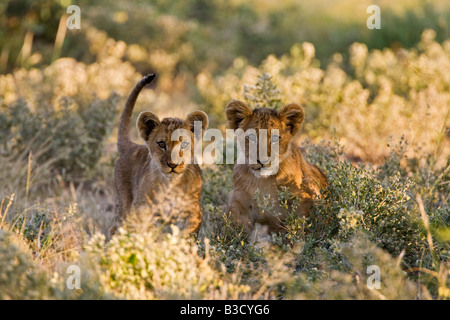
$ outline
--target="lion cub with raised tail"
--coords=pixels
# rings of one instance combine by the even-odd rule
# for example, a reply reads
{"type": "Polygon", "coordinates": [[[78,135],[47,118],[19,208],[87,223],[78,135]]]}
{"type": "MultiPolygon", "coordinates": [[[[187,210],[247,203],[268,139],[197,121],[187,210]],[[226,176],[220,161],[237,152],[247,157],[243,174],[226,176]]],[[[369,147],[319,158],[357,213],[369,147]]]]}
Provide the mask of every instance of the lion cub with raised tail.
{"type": "Polygon", "coordinates": [[[233,218],[246,229],[252,240],[258,240],[258,238],[266,238],[271,232],[281,232],[285,229],[283,223],[286,218],[286,211],[279,206],[274,207],[274,212],[264,212],[256,205],[255,194],[258,189],[261,195],[270,195],[272,199],[278,200],[278,191],[283,187],[288,187],[291,193],[300,199],[300,204],[296,209],[296,215],[307,216],[315,198],[320,195],[320,189],[327,187],[327,179],[324,173],[316,166],[308,162],[294,143],[293,139],[299,131],[304,118],[304,110],[300,105],[290,104],[278,111],[268,108],[260,108],[252,110],[244,103],[233,99],[226,107],[226,114],[228,121],[228,127],[235,130],[242,129],[243,133],[241,143],[245,148],[243,154],[244,160],[235,164],[233,173],[234,183],[229,209],[233,218]],[[249,153],[251,142],[254,142],[256,153],[252,162],[249,153]],[[265,158],[261,159],[261,148],[265,148],[265,158]]]}
{"type": "Polygon", "coordinates": [[[202,135],[208,126],[208,116],[202,111],[195,111],[189,114],[184,120],[176,118],[165,118],[161,120],[152,112],[148,111],[142,112],[137,119],[137,127],[141,138],[145,141],[145,145],[136,144],[131,141],[129,132],[132,113],[137,98],[142,89],[156,77],[153,73],[141,79],[133,89],[125,105],[120,121],[118,135],[118,148],[119,158],[115,161],[114,179],[116,191],[115,224],[109,231],[110,237],[114,234],[127,215],[131,212],[136,212],[141,216],[156,217],[157,221],[162,220],[176,225],[186,234],[198,232],[202,221],[201,199],[202,179],[199,166],[191,161],[194,150],[194,122],[201,125],[202,135]],[[178,128],[188,134],[174,140],[172,135],[178,128]]]}

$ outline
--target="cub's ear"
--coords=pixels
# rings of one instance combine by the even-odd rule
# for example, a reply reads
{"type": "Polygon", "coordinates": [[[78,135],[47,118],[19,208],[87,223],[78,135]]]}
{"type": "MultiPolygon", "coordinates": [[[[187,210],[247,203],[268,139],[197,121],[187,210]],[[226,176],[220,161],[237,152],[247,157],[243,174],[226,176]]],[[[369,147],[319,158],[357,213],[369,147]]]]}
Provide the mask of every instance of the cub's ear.
{"type": "Polygon", "coordinates": [[[304,119],[304,112],[303,108],[299,105],[294,103],[287,105],[280,111],[280,116],[282,120],[286,125],[292,135],[295,135],[299,130],[304,119]]]}
{"type": "Polygon", "coordinates": [[[158,117],[153,113],[149,111],[145,111],[147,112],[141,112],[137,120],[137,126],[140,136],[146,141],[148,140],[149,136],[154,129],[160,124],[160,121],[158,117]]]}
{"type": "Polygon", "coordinates": [[[189,114],[186,118],[186,122],[189,126],[190,130],[194,133],[195,133],[195,122],[201,122],[202,135],[203,135],[208,126],[209,122],[209,121],[208,117],[206,113],[200,110],[196,110],[189,114]]]}
{"type": "Polygon", "coordinates": [[[231,100],[233,101],[229,102],[226,108],[226,116],[228,120],[228,127],[235,130],[238,129],[242,121],[247,117],[251,116],[252,112],[252,111],[245,103],[238,100],[231,100]]]}

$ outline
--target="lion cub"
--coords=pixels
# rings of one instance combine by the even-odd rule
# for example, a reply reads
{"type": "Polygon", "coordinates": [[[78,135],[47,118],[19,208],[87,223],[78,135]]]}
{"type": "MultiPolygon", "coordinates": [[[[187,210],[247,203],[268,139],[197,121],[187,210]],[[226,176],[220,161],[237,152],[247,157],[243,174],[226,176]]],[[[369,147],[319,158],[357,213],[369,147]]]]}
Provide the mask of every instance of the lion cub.
{"type": "Polygon", "coordinates": [[[165,118],[161,120],[153,113],[149,111],[143,112],[138,116],[137,127],[141,138],[145,141],[145,145],[139,145],[132,142],[129,136],[131,117],[134,106],[140,91],[155,78],[154,74],[146,76],[138,82],[132,91],[127,101],[120,119],[118,135],[118,148],[119,158],[115,161],[114,179],[116,192],[115,224],[110,230],[110,237],[114,234],[125,217],[132,211],[144,216],[157,218],[175,224],[186,233],[198,233],[202,220],[202,211],[200,206],[202,183],[201,172],[198,165],[185,161],[187,154],[192,156],[194,149],[194,121],[201,121],[202,134],[206,130],[208,123],[208,116],[202,111],[195,111],[189,114],[185,120],[174,118],[165,118]],[[183,129],[190,134],[190,141],[183,141],[183,138],[173,142],[171,138],[173,132],[178,129],[183,129]],[[172,154],[178,155],[174,160],[172,154]]]}
{"type": "Polygon", "coordinates": [[[264,237],[273,232],[280,232],[284,231],[283,222],[286,217],[286,212],[278,206],[278,210],[274,209],[277,214],[263,212],[258,208],[254,199],[255,193],[258,188],[262,195],[270,195],[272,199],[278,199],[277,191],[282,187],[288,187],[291,193],[300,199],[300,204],[296,211],[301,216],[307,216],[314,199],[320,194],[320,189],[327,187],[327,178],[318,167],[309,163],[304,157],[298,147],[294,145],[293,138],[298,133],[304,118],[304,109],[298,104],[289,104],[279,111],[267,108],[259,108],[252,111],[244,102],[233,100],[226,106],[226,114],[228,121],[228,125],[232,130],[241,129],[246,133],[243,141],[248,146],[250,141],[257,141],[255,135],[264,138],[262,144],[256,143],[258,153],[254,162],[249,161],[249,147],[245,148],[245,162],[241,164],[236,164],[233,171],[234,185],[229,208],[232,216],[240,225],[244,226],[252,239],[258,238],[262,229],[264,237]],[[267,146],[267,156],[265,160],[261,159],[259,151],[260,145],[267,146]],[[277,159],[275,171],[272,167],[273,159],[277,159]],[[272,134],[272,129],[277,129],[279,134],[272,134]],[[272,147],[274,143],[278,144],[274,151],[272,147]],[[255,133],[246,134],[251,131],[255,133]]]}

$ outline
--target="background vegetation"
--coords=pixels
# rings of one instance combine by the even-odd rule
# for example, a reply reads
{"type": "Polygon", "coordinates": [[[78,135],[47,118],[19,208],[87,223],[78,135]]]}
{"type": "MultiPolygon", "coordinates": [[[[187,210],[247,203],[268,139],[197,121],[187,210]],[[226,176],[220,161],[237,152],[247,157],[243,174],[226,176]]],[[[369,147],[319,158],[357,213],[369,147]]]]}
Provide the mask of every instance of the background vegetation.
{"type": "Polygon", "coordinates": [[[381,7],[382,29],[366,29],[367,8],[373,1],[259,1],[185,0],[128,1],[8,0],[0,4],[0,299],[170,299],[450,299],[450,232],[449,187],[450,130],[449,121],[450,89],[450,6],[442,1],[374,1],[381,7]],[[296,217],[285,203],[292,198],[288,190],[281,189],[277,200],[256,193],[255,198],[264,211],[281,205],[288,212],[287,234],[273,236],[273,244],[252,244],[225,214],[227,201],[232,187],[232,167],[224,165],[204,166],[204,222],[198,238],[182,239],[175,228],[170,234],[129,221],[118,235],[106,242],[105,234],[112,222],[114,199],[112,171],[117,152],[115,146],[118,115],[131,88],[145,72],[158,72],[157,83],[141,94],[135,112],[150,109],[161,116],[182,116],[199,107],[209,114],[212,127],[225,128],[224,107],[233,97],[244,100],[253,107],[266,106],[275,108],[294,101],[303,104],[307,117],[298,140],[309,160],[325,170],[330,185],[308,219],[296,217]],[[82,268],[81,290],[66,289],[66,267],[75,264],[82,268]],[[71,3],[81,7],[81,30],[66,30],[67,8],[71,3]],[[366,284],[370,264],[381,267],[381,290],[370,290],[366,284]]]}

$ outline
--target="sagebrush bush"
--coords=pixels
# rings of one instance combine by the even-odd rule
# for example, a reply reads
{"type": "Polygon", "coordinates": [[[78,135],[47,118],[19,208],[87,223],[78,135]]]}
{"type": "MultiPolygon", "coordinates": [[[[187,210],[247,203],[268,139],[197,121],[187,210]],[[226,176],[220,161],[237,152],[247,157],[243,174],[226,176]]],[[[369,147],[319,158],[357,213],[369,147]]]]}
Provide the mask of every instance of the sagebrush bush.
{"type": "Polygon", "coordinates": [[[81,282],[84,288],[73,290],[68,288],[66,284],[67,278],[67,269],[68,265],[61,264],[56,267],[52,273],[48,273],[47,270],[37,263],[26,243],[21,236],[6,230],[0,229],[0,299],[5,300],[13,299],[18,300],[71,299],[111,299],[115,296],[106,294],[100,284],[98,278],[98,274],[93,271],[96,267],[86,263],[81,266],[81,282]]]}
{"type": "Polygon", "coordinates": [[[378,179],[376,171],[366,168],[355,168],[348,162],[340,162],[331,170],[327,172],[329,183],[326,193],[327,212],[336,219],[338,225],[329,227],[338,229],[338,237],[343,240],[348,238],[359,227],[369,231],[373,234],[372,240],[396,257],[402,250],[406,250],[408,262],[414,265],[418,263],[421,252],[426,246],[420,225],[420,215],[408,193],[411,187],[412,183],[404,180],[399,173],[383,180],[378,179]]]}
{"type": "Polygon", "coordinates": [[[46,273],[35,264],[27,248],[17,235],[6,230],[0,229],[0,299],[45,299],[51,297],[51,292],[46,273]]]}
{"type": "Polygon", "coordinates": [[[213,269],[209,264],[208,249],[205,253],[206,257],[202,259],[197,253],[197,248],[179,236],[178,228],[174,227],[172,234],[159,235],[157,229],[151,231],[138,234],[121,229],[118,234],[109,243],[105,243],[105,237],[101,235],[94,235],[86,246],[87,252],[91,258],[98,261],[104,272],[101,278],[104,288],[117,296],[132,299],[225,299],[229,298],[236,299],[248,292],[248,287],[225,280],[224,275],[220,270],[213,269]]]}
{"type": "Polygon", "coordinates": [[[378,299],[382,300],[389,299],[414,299],[418,297],[417,285],[406,277],[401,267],[401,257],[394,258],[371,242],[365,234],[360,231],[344,242],[336,242],[334,251],[318,249],[314,261],[321,269],[322,273],[315,272],[315,276],[311,277],[311,272],[298,272],[292,282],[287,284],[287,296],[297,299],[378,299]],[[380,279],[380,287],[376,289],[371,289],[375,284],[374,280],[369,278],[373,273],[371,266],[379,270],[380,279]],[[336,263],[338,258],[341,263],[336,263]]]}
{"type": "Polygon", "coordinates": [[[8,106],[3,106],[0,116],[0,121],[3,125],[3,129],[0,135],[0,139],[4,142],[1,152],[3,156],[12,154],[21,155],[30,152],[36,155],[34,160],[41,164],[51,162],[51,168],[65,177],[69,176],[74,179],[84,171],[91,169],[95,166],[103,152],[103,144],[111,130],[116,115],[115,111],[117,100],[114,95],[104,100],[96,99],[81,109],[75,106],[67,98],[62,100],[60,107],[49,107],[34,113],[24,100],[20,100],[8,106]]]}

